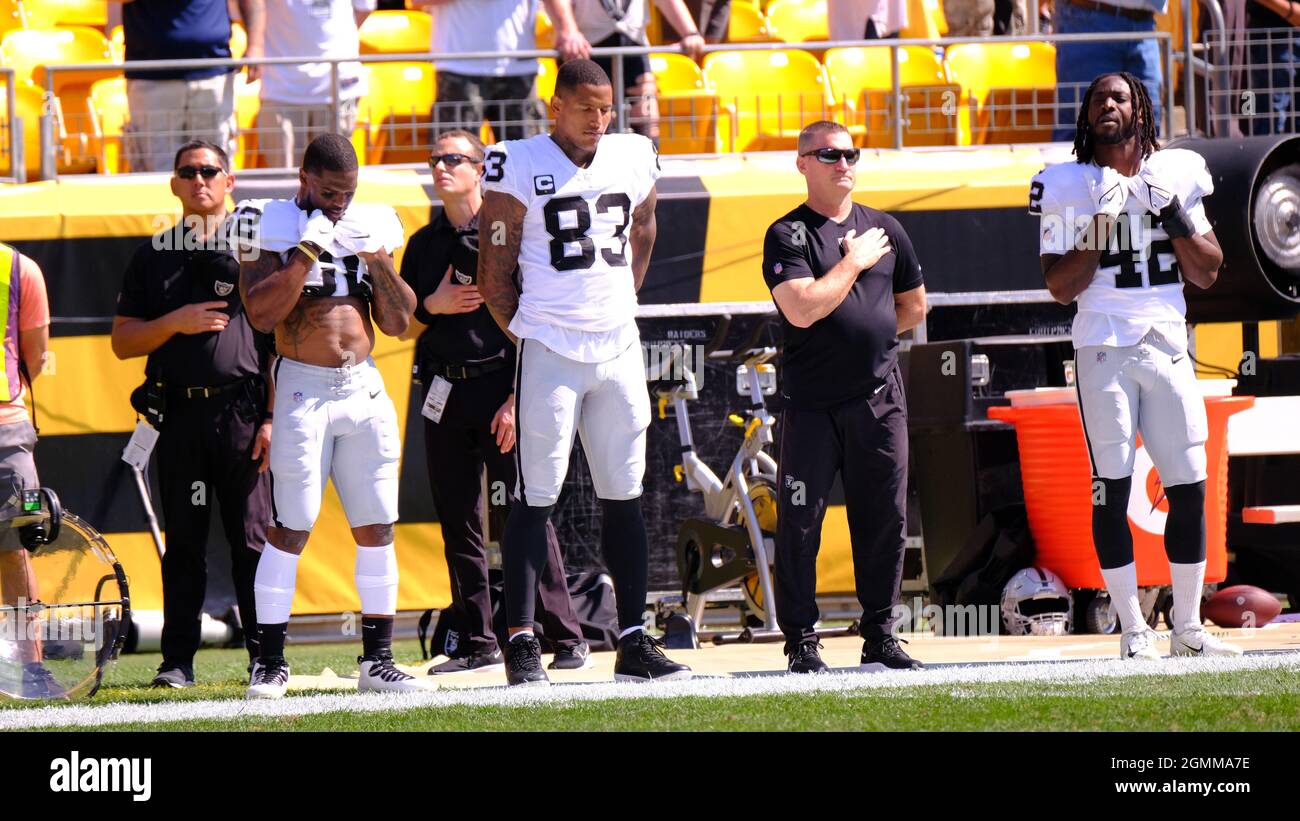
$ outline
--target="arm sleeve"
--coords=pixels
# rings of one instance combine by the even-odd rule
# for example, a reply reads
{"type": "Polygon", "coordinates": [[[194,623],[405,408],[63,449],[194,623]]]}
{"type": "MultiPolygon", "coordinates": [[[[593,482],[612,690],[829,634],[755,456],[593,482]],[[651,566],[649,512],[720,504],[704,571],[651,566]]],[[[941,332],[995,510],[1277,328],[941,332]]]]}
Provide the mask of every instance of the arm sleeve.
{"type": "Polygon", "coordinates": [[[896,261],[893,274],[893,292],[897,294],[916,289],[923,284],[922,269],[909,236],[898,222],[891,217],[891,225],[890,232],[896,253],[896,261]]]}
{"type": "Polygon", "coordinates": [[[765,237],[762,266],[765,281],[770,291],[784,281],[815,276],[809,265],[806,254],[807,240],[800,240],[806,228],[803,223],[796,221],[792,222],[778,221],[769,228],[765,237]]]}
{"type": "Polygon", "coordinates": [[[427,252],[428,240],[427,232],[422,229],[413,235],[402,260],[400,273],[401,277],[413,291],[417,300],[413,315],[416,320],[427,326],[433,325],[436,318],[425,309],[423,304],[424,300],[436,287],[436,283],[431,284],[426,281],[422,282],[421,271],[427,270],[428,256],[427,252]]]}
{"type": "Polygon", "coordinates": [[[531,187],[527,185],[528,179],[527,159],[525,152],[516,150],[512,151],[507,148],[505,143],[496,143],[485,152],[482,176],[482,187],[485,192],[494,191],[510,195],[526,206],[531,203],[531,187]]]}
{"type": "Polygon", "coordinates": [[[19,274],[20,278],[20,300],[18,320],[20,331],[34,330],[50,324],[50,313],[46,285],[42,272],[36,262],[25,256],[20,256],[19,274]]]}
{"type": "Polygon", "coordinates": [[[141,246],[132,257],[124,274],[123,284],[117,300],[116,315],[131,318],[150,320],[157,318],[150,309],[144,281],[144,266],[145,246],[141,246]]]}

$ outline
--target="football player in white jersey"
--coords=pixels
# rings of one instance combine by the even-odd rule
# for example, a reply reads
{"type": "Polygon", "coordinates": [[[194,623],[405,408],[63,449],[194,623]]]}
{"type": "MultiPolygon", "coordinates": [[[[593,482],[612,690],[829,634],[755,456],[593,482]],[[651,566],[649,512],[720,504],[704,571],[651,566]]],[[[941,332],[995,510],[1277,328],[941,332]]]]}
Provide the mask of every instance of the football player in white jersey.
{"type": "Polygon", "coordinates": [[[1122,627],[1121,658],[1150,660],[1160,657],[1139,605],[1132,537],[1127,516],[1138,433],[1158,472],[1169,509],[1164,539],[1173,585],[1172,655],[1233,655],[1242,651],[1211,636],[1201,625],[1200,604],[1205,571],[1206,412],[1188,351],[1183,282],[1205,289],[1214,284],[1223,256],[1201,202],[1214,188],[1203,159],[1191,150],[1159,149],[1151,103],[1143,82],[1129,73],[1111,73],[1096,78],[1083,98],[1075,142],[1076,161],[1045,168],[1031,182],[1030,212],[1041,215],[1041,265],[1049,291],[1058,302],[1079,304],[1071,333],[1076,351],[1076,385],[1093,474],[1093,539],[1108,592],[1122,627]]]}
{"type": "Polygon", "coordinates": [[[661,642],[643,630],[648,573],[647,537],[640,504],[650,407],[636,318],[637,291],[644,280],[655,235],[655,182],[659,175],[657,154],[648,138],[633,134],[605,134],[613,110],[609,76],[594,62],[584,59],[565,62],[558,72],[551,107],[555,132],[493,146],[485,155],[483,177],[484,199],[480,217],[479,290],[495,319],[519,347],[516,370],[517,496],[527,503],[512,505],[502,546],[509,639],[505,648],[509,684],[547,684],[532,626],[537,578],[547,559],[545,528],[566,474],[575,431],[581,436],[594,487],[602,507],[602,551],[614,579],[620,631],[615,678],[642,680],[689,677],[690,669],[665,658],[661,642]],[[511,274],[519,266],[521,287],[517,292],[511,274]]]}
{"type": "Polygon", "coordinates": [[[410,288],[399,278],[390,255],[405,240],[401,225],[392,207],[352,204],[358,181],[358,159],[348,139],[330,133],[314,139],[305,151],[298,194],[294,199],[244,202],[233,218],[242,246],[240,291],[251,324],[265,333],[274,329],[279,357],[273,370],[275,397],[270,456],[273,519],[255,577],[255,598],[262,644],[246,697],[275,698],[283,696],[290,672],[283,652],[299,561],[319,512],[326,480],[332,477],[357,545],[355,576],[363,614],[359,689],[393,691],[421,689],[420,682],[395,667],[390,647],[398,581],[393,532],[398,513],[399,430],[395,410],[371,356],[377,327],[385,334],[398,337],[406,328],[416,300],[410,288]]]}

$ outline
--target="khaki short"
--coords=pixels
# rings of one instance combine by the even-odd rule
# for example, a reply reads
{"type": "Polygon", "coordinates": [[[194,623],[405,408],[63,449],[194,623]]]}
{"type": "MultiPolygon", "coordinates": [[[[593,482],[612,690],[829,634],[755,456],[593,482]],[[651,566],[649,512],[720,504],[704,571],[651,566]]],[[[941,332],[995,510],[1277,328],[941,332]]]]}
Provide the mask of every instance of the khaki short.
{"type": "Polygon", "coordinates": [[[223,147],[232,161],[237,155],[234,82],[235,72],[198,80],[157,80],[127,79],[127,92],[130,120],[124,128],[124,145],[131,171],[172,172],[176,150],[189,140],[202,139],[223,147]]]}
{"type": "MultiPolygon", "coordinates": [[[[255,127],[258,160],[256,166],[266,168],[298,168],[307,145],[320,134],[336,132],[332,105],[297,105],[266,101],[259,110],[255,127]]],[[[359,101],[355,99],[340,101],[338,132],[349,138],[355,129],[359,101]]]]}
{"type": "Polygon", "coordinates": [[[21,494],[24,489],[40,487],[33,454],[37,439],[35,431],[29,421],[0,426],[0,551],[16,549],[21,546],[6,523],[20,512],[21,494]]]}

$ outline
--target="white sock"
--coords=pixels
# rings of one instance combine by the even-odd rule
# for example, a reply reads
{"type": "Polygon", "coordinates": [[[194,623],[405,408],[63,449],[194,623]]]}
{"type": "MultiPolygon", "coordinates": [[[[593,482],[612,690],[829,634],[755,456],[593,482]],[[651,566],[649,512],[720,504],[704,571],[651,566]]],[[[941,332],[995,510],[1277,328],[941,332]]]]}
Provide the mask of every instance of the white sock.
{"type": "Polygon", "coordinates": [[[1123,631],[1127,632],[1148,627],[1143,617],[1138,597],[1138,588],[1136,578],[1136,566],[1133,562],[1121,567],[1101,570],[1111,601],[1112,607],[1118,616],[1123,631]]]}
{"type": "Polygon", "coordinates": [[[515,633],[511,634],[509,640],[512,641],[523,636],[535,637],[534,634],[534,630],[530,628],[525,628],[515,633]]]}
{"type": "Polygon", "coordinates": [[[369,615],[395,615],[396,611],[399,575],[394,547],[392,543],[380,546],[358,546],[355,564],[355,577],[357,590],[360,596],[362,613],[369,615]]]}
{"type": "Polygon", "coordinates": [[[1206,565],[1205,561],[1191,564],[1170,563],[1173,593],[1173,608],[1172,613],[1174,633],[1182,633],[1201,626],[1200,609],[1206,565]]]}
{"type": "Polygon", "coordinates": [[[254,585],[255,603],[258,622],[264,624],[279,624],[288,623],[296,585],[296,573],[300,555],[281,550],[266,542],[258,562],[254,585]]]}
{"type": "Polygon", "coordinates": [[[618,637],[620,641],[627,636],[639,631],[644,631],[644,626],[638,625],[626,629],[621,632],[618,637]]]}

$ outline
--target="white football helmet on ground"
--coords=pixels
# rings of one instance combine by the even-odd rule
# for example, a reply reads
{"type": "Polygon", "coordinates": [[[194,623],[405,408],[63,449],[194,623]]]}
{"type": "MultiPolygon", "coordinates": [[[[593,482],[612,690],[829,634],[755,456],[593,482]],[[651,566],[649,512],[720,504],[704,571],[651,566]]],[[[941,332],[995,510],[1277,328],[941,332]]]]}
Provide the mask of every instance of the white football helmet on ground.
{"type": "Polygon", "coordinates": [[[1002,620],[1006,631],[1012,635],[1063,635],[1070,632],[1073,620],[1073,604],[1071,594],[1061,579],[1050,571],[1031,566],[1016,573],[1005,586],[1001,601],[1002,620]]]}

